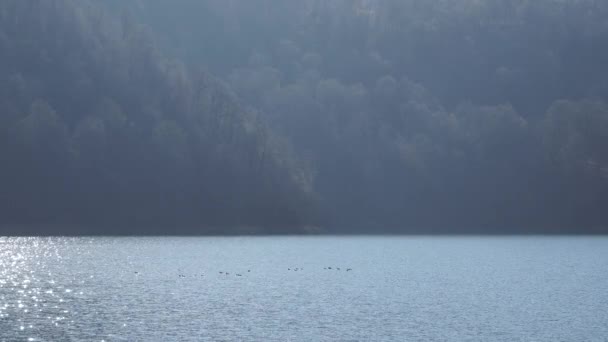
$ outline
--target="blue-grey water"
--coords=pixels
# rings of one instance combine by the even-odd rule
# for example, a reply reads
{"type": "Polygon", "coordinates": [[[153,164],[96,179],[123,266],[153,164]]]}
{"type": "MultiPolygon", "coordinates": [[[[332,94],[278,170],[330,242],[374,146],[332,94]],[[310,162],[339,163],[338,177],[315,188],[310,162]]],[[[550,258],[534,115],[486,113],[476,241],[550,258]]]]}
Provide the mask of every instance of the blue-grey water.
{"type": "Polygon", "coordinates": [[[608,341],[608,238],[597,237],[248,237],[244,238],[0,238],[0,341],[397,341],[608,341]]]}

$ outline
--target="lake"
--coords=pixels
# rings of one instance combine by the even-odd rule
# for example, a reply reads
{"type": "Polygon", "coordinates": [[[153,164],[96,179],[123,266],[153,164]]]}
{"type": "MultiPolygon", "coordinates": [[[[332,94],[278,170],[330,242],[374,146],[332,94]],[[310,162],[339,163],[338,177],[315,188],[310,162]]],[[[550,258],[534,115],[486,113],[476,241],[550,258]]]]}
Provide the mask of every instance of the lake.
{"type": "Polygon", "coordinates": [[[371,237],[284,237],[34,238],[0,238],[0,341],[413,341],[608,341],[608,237],[371,237]]]}

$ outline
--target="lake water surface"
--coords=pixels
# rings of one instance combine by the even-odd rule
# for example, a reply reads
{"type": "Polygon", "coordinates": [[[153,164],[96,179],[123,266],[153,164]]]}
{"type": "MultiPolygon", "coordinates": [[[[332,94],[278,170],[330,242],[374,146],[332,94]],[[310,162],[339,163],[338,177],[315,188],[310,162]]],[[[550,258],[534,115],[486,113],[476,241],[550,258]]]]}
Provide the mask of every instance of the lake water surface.
{"type": "Polygon", "coordinates": [[[220,238],[0,238],[0,341],[362,341],[608,341],[608,238],[602,237],[252,237],[220,238]]]}

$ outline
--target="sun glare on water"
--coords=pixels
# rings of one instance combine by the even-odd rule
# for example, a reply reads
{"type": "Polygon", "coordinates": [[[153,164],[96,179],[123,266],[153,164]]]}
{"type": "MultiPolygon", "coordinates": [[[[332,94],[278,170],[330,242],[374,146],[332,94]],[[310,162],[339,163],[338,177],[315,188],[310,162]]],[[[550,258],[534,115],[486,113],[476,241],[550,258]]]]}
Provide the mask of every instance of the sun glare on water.
{"type": "Polygon", "coordinates": [[[42,330],[45,337],[61,338],[66,337],[66,333],[69,328],[71,314],[69,308],[69,303],[73,298],[71,287],[76,279],[55,274],[52,266],[56,266],[64,262],[59,252],[62,239],[58,238],[16,238],[0,237],[0,337],[14,340],[39,341],[42,330]],[[54,276],[62,276],[63,282],[56,281],[54,276]]]}

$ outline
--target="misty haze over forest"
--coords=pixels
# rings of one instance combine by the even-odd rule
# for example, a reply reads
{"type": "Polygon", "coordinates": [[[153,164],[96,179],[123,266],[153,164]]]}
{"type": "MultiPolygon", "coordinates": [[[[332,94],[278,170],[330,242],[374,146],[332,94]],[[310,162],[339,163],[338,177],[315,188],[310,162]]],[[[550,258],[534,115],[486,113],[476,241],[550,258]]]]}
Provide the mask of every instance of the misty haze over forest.
{"type": "Polygon", "coordinates": [[[0,234],[155,234],[355,232],[376,233],[608,233],[608,2],[599,0],[260,0],[3,0],[0,4],[0,210],[0,234]]]}

